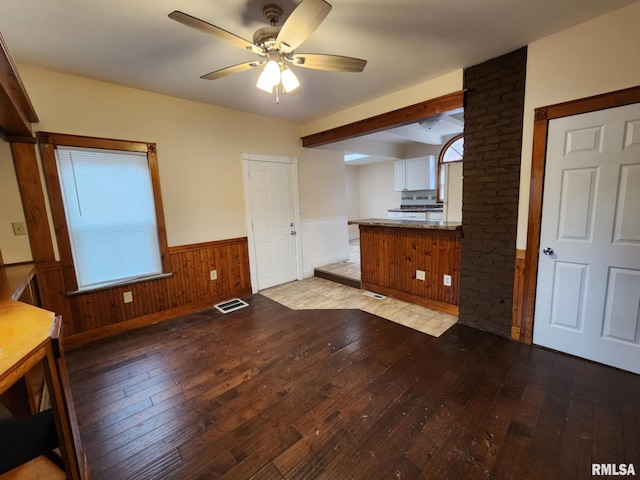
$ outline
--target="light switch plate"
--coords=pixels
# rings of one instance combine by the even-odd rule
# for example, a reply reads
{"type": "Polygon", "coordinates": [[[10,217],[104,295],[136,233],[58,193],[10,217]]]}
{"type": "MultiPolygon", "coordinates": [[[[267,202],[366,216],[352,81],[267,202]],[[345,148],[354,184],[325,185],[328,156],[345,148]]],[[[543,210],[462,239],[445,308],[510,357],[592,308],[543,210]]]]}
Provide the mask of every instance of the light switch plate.
{"type": "Polygon", "coordinates": [[[443,282],[444,285],[447,286],[451,286],[451,276],[449,275],[444,275],[443,282]]]}
{"type": "Polygon", "coordinates": [[[132,291],[126,291],[124,292],[123,293],[123,299],[124,303],[132,303],[133,301],[132,291]]]}
{"type": "Polygon", "coordinates": [[[210,280],[215,281],[213,280],[217,280],[217,269],[216,271],[215,269],[210,271],[210,280]]]}
{"type": "Polygon", "coordinates": [[[426,272],[422,270],[416,270],[416,279],[424,281],[426,277],[426,272]]]}
{"type": "Polygon", "coordinates": [[[25,224],[24,222],[12,222],[13,231],[15,236],[25,235],[27,234],[25,224]]]}

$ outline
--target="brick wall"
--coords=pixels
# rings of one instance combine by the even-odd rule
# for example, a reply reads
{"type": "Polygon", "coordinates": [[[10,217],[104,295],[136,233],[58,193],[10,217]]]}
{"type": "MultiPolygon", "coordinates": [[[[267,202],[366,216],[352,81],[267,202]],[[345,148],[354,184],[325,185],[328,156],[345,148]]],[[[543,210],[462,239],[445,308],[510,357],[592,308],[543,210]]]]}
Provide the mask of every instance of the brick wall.
{"type": "Polygon", "coordinates": [[[467,90],[464,114],[465,147],[463,169],[464,180],[463,197],[463,228],[460,288],[460,321],[508,337],[510,333],[518,208],[524,99],[527,47],[467,69],[464,73],[464,86],[467,90]]]}

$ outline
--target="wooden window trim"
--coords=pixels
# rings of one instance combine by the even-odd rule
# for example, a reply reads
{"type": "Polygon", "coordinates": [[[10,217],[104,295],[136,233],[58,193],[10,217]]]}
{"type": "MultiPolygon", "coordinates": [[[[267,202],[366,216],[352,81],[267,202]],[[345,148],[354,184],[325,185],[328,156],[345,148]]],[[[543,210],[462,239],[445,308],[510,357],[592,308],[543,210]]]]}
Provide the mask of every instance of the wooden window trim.
{"type": "Polygon", "coordinates": [[[447,149],[454,143],[459,139],[464,137],[464,133],[456,135],[446,142],[443,146],[438,157],[437,171],[436,173],[437,177],[436,186],[437,192],[436,198],[438,203],[443,203],[444,201],[443,193],[441,190],[440,180],[441,170],[443,163],[459,163],[463,161],[463,159],[447,162],[443,162],[444,155],[447,149]]]}
{"type": "Polygon", "coordinates": [[[156,215],[159,246],[163,273],[170,273],[170,261],[160,186],[156,147],[155,143],[140,142],[42,132],[38,132],[37,135],[51,210],[52,217],[67,291],[77,291],[78,287],[64,207],[55,156],[55,148],[59,146],[92,148],[146,153],[149,165],[156,215]]]}

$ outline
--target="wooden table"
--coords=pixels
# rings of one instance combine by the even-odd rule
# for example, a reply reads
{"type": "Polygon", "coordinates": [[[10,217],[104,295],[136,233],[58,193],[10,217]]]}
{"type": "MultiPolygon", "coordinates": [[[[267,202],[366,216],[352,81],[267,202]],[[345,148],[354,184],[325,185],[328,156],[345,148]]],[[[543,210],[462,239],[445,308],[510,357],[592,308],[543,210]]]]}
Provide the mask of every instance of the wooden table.
{"type": "Polygon", "coordinates": [[[24,287],[29,282],[28,277],[25,284],[24,274],[32,274],[33,267],[21,266],[19,267],[2,267],[0,274],[0,395],[6,392],[26,375],[33,367],[42,362],[46,383],[48,387],[66,473],[69,480],[80,480],[86,477],[86,462],[81,451],[73,407],[70,395],[62,351],[59,344],[60,340],[61,319],[52,312],[11,299],[21,297],[20,286],[24,287]],[[12,293],[13,286],[19,289],[12,293]],[[24,276],[15,273],[20,271],[24,276]]]}

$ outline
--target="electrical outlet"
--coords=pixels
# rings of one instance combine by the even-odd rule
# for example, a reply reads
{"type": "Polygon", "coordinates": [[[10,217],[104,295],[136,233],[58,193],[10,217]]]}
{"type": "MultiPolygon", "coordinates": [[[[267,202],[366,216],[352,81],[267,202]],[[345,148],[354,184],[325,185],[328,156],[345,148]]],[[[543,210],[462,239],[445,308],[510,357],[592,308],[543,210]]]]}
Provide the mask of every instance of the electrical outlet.
{"type": "Polygon", "coordinates": [[[124,303],[131,303],[133,302],[133,298],[132,293],[131,291],[125,291],[127,292],[123,292],[123,299],[124,303]]]}
{"type": "Polygon", "coordinates": [[[447,286],[451,286],[451,275],[444,275],[443,282],[444,285],[447,286]]]}
{"type": "Polygon", "coordinates": [[[213,280],[217,280],[218,276],[217,275],[217,269],[216,271],[215,269],[210,271],[210,280],[215,281],[213,280]]]}
{"type": "Polygon", "coordinates": [[[13,230],[15,236],[25,235],[27,234],[25,224],[24,222],[12,222],[12,226],[13,230]]]}
{"type": "Polygon", "coordinates": [[[416,279],[424,281],[426,277],[426,272],[422,270],[416,270],[416,279]]]}

